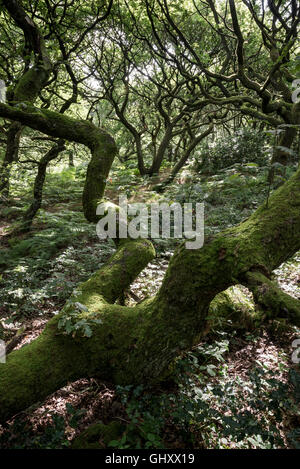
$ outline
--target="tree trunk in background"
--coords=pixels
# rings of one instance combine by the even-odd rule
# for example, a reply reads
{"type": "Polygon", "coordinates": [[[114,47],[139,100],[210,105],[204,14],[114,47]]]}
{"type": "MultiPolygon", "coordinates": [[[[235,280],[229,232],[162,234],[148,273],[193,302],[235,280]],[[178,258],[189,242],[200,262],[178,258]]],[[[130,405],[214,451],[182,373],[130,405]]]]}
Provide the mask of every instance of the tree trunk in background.
{"type": "Polygon", "coordinates": [[[155,155],[151,166],[149,170],[149,175],[153,177],[153,174],[159,173],[165,154],[170,143],[172,138],[172,128],[173,127],[170,126],[166,127],[166,128],[164,136],[159,146],[155,155]]]}
{"type": "Polygon", "coordinates": [[[69,154],[69,167],[71,168],[75,166],[74,163],[74,155],[72,151],[70,151],[69,154]]]}
{"type": "Polygon", "coordinates": [[[283,165],[287,165],[291,160],[291,153],[289,152],[296,137],[298,131],[300,127],[300,102],[293,105],[290,115],[290,123],[285,126],[281,126],[284,131],[279,137],[279,141],[278,146],[275,151],[272,159],[272,163],[279,163],[283,165]],[[284,147],[288,149],[285,151],[284,147]]]}
{"type": "Polygon", "coordinates": [[[22,225],[18,229],[19,232],[25,232],[30,230],[33,220],[36,214],[40,208],[42,203],[43,189],[44,182],[45,180],[47,167],[50,162],[57,157],[59,153],[63,151],[65,148],[63,140],[62,139],[58,144],[53,146],[41,159],[38,164],[38,171],[34,183],[34,188],[33,193],[34,199],[30,206],[24,215],[22,225]]]}
{"type": "Polygon", "coordinates": [[[272,163],[279,163],[285,166],[289,164],[292,160],[290,151],[288,150],[291,150],[292,145],[297,134],[297,129],[295,128],[287,128],[282,134],[279,138],[278,147],[283,147],[281,148],[276,148],[272,159],[272,163]],[[284,146],[287,150],[286,152],[284,148],[284,146]]]}
{"type": "Polygon", "coordinates": [[[190,143],[188,147],[183,153],[181,157],[177,162],[173,168],[170,175],[166,180],[161,183],[160,187],[157,187],[158,190],[163,190],[167,184],[170,184],[174,179],[178,173],[186,163],[188,160],[191,154],[199,143],[207,136],[212,132],[214,126],[211,124],[203,133],[195,137],[190,143]]]}
{"type": "Polygon", "coordinates": [[[15,122],[10,125],[7,134],[6,150],[0,171],[0,192],[4,197],[8,197],[9,193],[9,182],[11,166],[15,160],[17,162],[18,157],[20,138],[22,130],[22,126],[19,122],[15,122]]]}

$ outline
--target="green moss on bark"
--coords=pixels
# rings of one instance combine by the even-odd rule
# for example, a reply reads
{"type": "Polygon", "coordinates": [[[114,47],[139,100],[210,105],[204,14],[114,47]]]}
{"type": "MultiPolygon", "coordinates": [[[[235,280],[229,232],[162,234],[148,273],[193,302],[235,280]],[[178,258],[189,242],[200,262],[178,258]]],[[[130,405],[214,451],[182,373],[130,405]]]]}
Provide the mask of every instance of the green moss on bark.
{"type": "Polygon", "coordinates": [[[253,293],[258,310],[257,316],[259,317],[261,321],[268,319],[286,318],[293,324],[299,327],[300,325],[300,301],[283,292],[276,284],[260,272],[250,272],[246,274],[247,284],[253,293]]]}
{"type": "Polygon", "coordinates": [[[14,100],[22,102],[23,101],[27,101],[34,102],[36,99],[40,90],[42,89],[44,84],[49,76],[49,69],[47,70],[44,66],[40,65],[35,65],[27,71],[19,81],[14,90],[14,100]]]}
{"type": "Polygon", "coordinates": [[[209,323],[209,329],[217,327],[228,327],[228,321],[230,321],[230,328],[239,329],[249,329],[253,327],[256,319],[255,308],[254,302],[244,293],[239,285],[235,285],[220,293],[216,296],[210,304],[208,316],[207,318],[209,323]]]}
{"type": "Polygon", "coordinates": [[[112,163],[116,154],[116,147],[112,139],[103,139],[93,151],[91,160],[88,166],[82,199],[84,214],[87,220],[95,223],[100,218],[96,216],[96,209],[98,204],[100,203],[103,196],[107,180],[112,163]]]}

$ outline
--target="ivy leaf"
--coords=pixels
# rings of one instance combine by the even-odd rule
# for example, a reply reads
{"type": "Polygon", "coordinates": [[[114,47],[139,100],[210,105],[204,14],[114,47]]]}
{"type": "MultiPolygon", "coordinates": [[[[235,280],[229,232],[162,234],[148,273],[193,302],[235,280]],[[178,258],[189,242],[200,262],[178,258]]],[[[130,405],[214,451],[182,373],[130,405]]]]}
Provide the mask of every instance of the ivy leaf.
{"type": "Polygon", "coordinates": [[[67,334],[70,334],[73,329],[72,323],[73,322],[69,319],[68,318],[65,324],[65,330],[67,334]]]}
{"type": "Polygon", "coordinates": [[[84,328],[84,336],[87,337],[91,337],[92,335],[92,330],[89,325],[85,325],[84,328]]]}
{"type": "Polygon", "coordinates": [[[75,302],[74,305],[76,308],[78,310],[87,312],[88,310],[88,308],[84,305],[79,302],[75,302]]]}

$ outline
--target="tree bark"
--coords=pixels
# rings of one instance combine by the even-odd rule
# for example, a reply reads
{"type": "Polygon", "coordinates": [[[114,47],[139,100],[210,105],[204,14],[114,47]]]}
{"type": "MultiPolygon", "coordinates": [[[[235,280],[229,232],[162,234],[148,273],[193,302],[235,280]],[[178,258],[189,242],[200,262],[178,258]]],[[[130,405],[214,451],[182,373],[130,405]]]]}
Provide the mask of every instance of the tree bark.
{"type": "Polygon", "coordinates": [[[184,152],[180,159],[177,162],[173,168],[170,175],[166,180],[161,183],[159,190],[163,190],[165,186],[171,183],[182,168],[185,164],[189,158],[190,155],[196,147],[204,138],[210,134],[213,129],[213,124],[210,124],[208,128],[201,134],[197,136],[192,140],[187,148],[184,152]]]}
{"type": "Polygon", "coordinates": [[[0,171],[0,192],[4,197],[8,197],[9,193],[9,186],[10,172],[11,166],[18,158],[19,146],[22,129],[22,125],[17,122],[13,122],[10,126],[7,133],[6,148],[4,157],[0,171]]]}

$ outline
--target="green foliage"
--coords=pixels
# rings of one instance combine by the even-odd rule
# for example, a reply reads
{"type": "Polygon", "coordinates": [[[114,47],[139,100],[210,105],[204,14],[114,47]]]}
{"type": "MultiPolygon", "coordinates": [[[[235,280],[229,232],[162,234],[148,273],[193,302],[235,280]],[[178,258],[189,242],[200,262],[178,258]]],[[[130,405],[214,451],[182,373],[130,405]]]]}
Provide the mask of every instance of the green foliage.
{"type": "Polygon", "coordinates": [[[136,387],[128,386],[117,386],[116,391],[122,403],[126,408],[126,412],[128,417],[128,423],[125,431],[120,440],[112,440],[107,446],[114,447],[119,449],[132,448],[138,449],[145,448],[163,448],[162,433],[165,421],[165,396],[156,396],[145,392],[144,387],[141,385],[136,387]]]}
{"type": "Polygon", "coordinates": [[[244,128],[237,131],[232,135],[221,139],[216,140],[216,142],[210,143],[205,142],[202,146],[200,154],[195,157],[194,165],[196,170],[211,173],[231,166],[237,163],[255,163],[262,166],[267,163],[267,158],[265,150],[266,138],[264,134],[250,128],[244,128]]]}
{"type": "Polygon", "coordinates": [[[64,307],[64,313],[63,317],[59,320],[58,325],[58,329],[62,331],[67,335],[71,334],[74,338],[77,332],[79,332],[85,337],[92,337],[92,326],[95,324],[100,324],[103,322],[101,320],[97,319],[90,313],[86,318],[82,316],[82,312],[88,312],[88,308],[84,305],[78,302],[72,302],[70,298],[66,303],[64,307]]]}
{"type": "Polygon", "coordinates": [[[60,212],[54,213],[41,211],[37,220],[45,223],[45,228],[37,233],[33,233],[30,237],[22,240],[15,238],[10,241],[11,248],[2,251],[1,263],[5,266],[0,283],[0,302],[7,312],[11,319],[38,314],[41,309],[55,312],[71,294],[78,283],[87,279],[94,271],[98,269],[112,252],[114,248],[112,243],[99,242],[93,225],[88,224],[84,219],[81,213],[68,210],[67,206],[62,206],[60,212]]]}
{"type": "Polygon", "coordinates": [[[85,413],[85,409],[75,409],[72,405],[67,403],[66,406],[66,418],[59,414],[52,412],[51,415],[51,422],[42,429],[42,430],[34,428],[30,421],[26,422],[20,417],[15,419],[11,425],[6,424],[0,434],[0,448],[5,449],[60,449],[69,448],[70,442],[67,436],[67,425],[72,428],[76,429],[79,422],[85,413]]]}
{"type": "MultiPolygon", "coordinates": [[[[233,378],[229,374],[224,356],[228,351],[229,341],[226,333],[221,333],[221,337],[212,343],[199,346],[176,362],[173,378],[177,385],[177,390],[169,392],[151,393],[141,386],[135,387],[129,386],[117,388],[117,392],[126,410],[128,423],[121,439],[111,441],[109,446],[120,449],[131,448],[168,448],[168,442],[165,437],[165,429],[171,424],[178,440],[189,447],[198,448],[242,448],[271,449],[284,447],[281,423],[285,415],[299,415],[300,396],[299,395],[300,373],[291,369],[287,383],[276,377],[279,372],[270,370],[260,362],[250,369],[247,379],[233,378]]],[[[292,446],[298,447],[299,428],[294,428],[286,437],[292,446]]],[[[282,366],[286,366],[283,361],[282,366]]]]}

